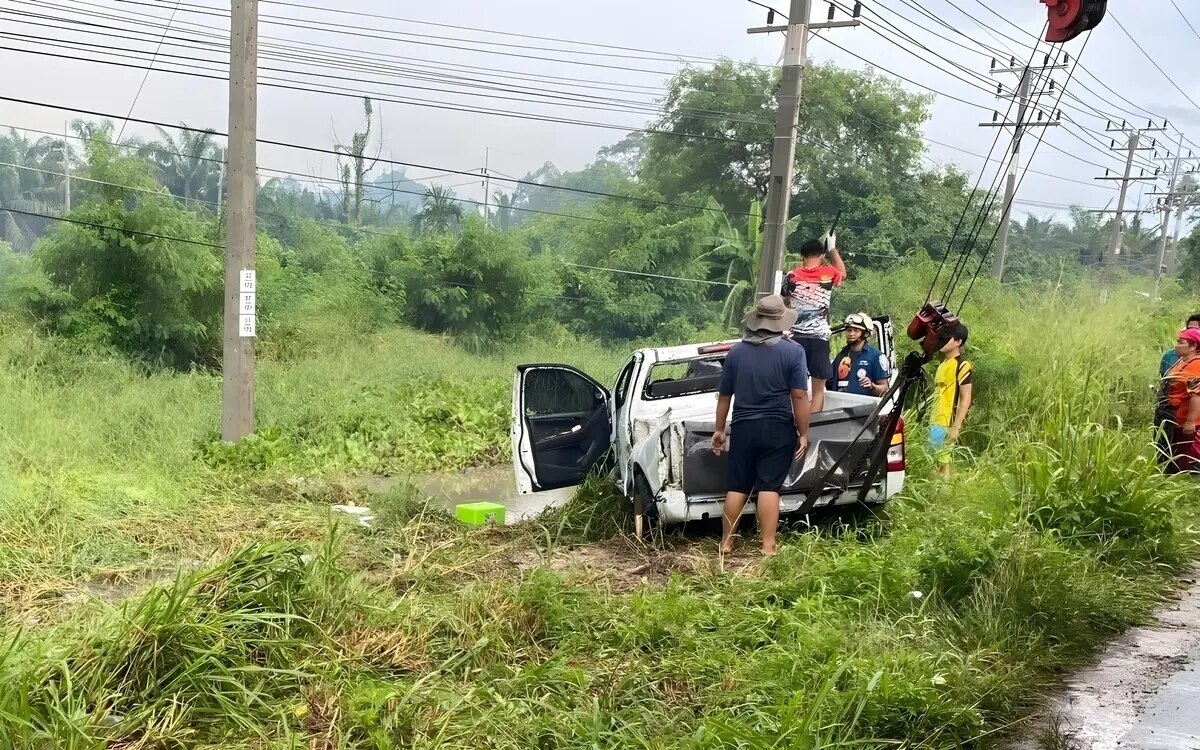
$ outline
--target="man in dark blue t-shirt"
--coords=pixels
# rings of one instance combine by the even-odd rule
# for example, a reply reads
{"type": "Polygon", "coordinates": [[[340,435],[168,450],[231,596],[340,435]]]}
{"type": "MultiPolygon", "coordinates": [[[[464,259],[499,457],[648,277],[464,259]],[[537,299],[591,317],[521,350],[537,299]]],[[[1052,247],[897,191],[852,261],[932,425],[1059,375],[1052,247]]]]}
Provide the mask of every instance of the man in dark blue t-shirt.
{"type": "Polygon", "coordinates": [[[803,348],[783,337],[795,321],[795,312],[787,308],[781,296],[773,295],[762,299],[743,321],[743,339],[727,354],[718,391],[719,395],[712,449],[719,456],[729,446],[726,500],[724,506],[722,554],[732,553],[734,535],[739,518],[751,492],[757,489],[756,507],[762,534],[762,553],[767,556],[775,555],[781,491],[793,461],[804,453],[808,445],[809,407],[808,403],[809,373],[803,348]],[[732,439],[727,439],[726,430],[732,401],[732,439]]]}
{"type": "Polygon", "coordinates": [[[870,317],[862,313],[855,313],[845,317],[844,326],[847,343],[832,360],[833,377],[827,382],[827,390],[880,397],[886,393],[890,385],[891,366],[886,356],[868,343],[873,324],[870,317]]]}

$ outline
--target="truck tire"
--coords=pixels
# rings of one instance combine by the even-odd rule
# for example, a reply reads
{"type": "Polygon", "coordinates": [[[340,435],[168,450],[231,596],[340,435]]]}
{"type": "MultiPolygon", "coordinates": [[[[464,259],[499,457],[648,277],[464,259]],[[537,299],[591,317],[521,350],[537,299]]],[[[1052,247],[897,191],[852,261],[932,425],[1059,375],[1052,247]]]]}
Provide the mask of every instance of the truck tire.
{"type": "Polygon", "coordinates": [[[633,486],[633,508],[635,534],[639,535],[642,540],[647,541],[651,539],[654,531],[659,525],[658,507],[648,481],[640,469],[635,471],[633,486]],[[640,516],[641,520],[640,529],[638,522],[640,516]]]}

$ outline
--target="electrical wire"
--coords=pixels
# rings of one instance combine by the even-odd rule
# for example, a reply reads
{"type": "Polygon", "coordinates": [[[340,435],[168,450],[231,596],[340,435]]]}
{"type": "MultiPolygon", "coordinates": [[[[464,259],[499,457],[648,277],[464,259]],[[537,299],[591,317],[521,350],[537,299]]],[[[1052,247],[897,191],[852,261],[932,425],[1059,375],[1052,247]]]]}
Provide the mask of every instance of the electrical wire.
{"type": "Polygon", "coordinates": [[[397,17],[374,13],[359,12],[341,8],[336,9],[280,0],[262,0],[264,4],[335,13],[339,15],[406,23],[510,37],[594,47],[629,52],[634,52],[650,54],[671,59],[690,59],[702,62],[716,62],[717,60],[689,54],[667,52],[593,42],[588,42],[475,27],[457,25],[397,17]]]}
{"type": "MultiPolygon", "coordinates": [[[[984,249],[978,265],[969,285],[958,307],[959,311],[965,305],[974,287],[976,281],[981,272],[988,255],[989,249],[993,246],[1000,231],[1000,225],[998,224],[990,242],[984,249]]],[[[1075,58],[1075,63],[1068,75],[1067,81],[1063,85],[1059,94],[1059,102],[1063,95],[1061,91],[1065,91],[1069,85],[1076,71],[1080,66],[1080,59],[1085,51],[1092,37],[1092,33],[1089,30],[1088,35],[1075,58]]],[[[1034,147],[1030,156],[1031,161],[1040,146],[1045,133],[1044,128],[1037,142],[1034,147]]],[[[1020,175],[1017,186],[1024,181],[1024,175],[1020,175]]],[[[1014,196],[1016,191],[1014,188],[1014,196]]]]}
{"type": "Polygon", "coordinates": [[[1192,24],[1188,18],[1183,12],[1175,1],[1176,0],[1170,0],[1172,5],[1184,21],[1195,36],[1200,40],[1200,34],[1192,24]]]}
{"type": "Polygon", "coordinates": [[[147,82],[155,61],[162,47],[164,41],[180,5],[177,1],[168,19],[162,36],[160,37],[154,53],[150,60],[149,67],[143,76],[133,99],[126,117],[123,121],[121,128],[117,136],[117,141],[122,137],[128,121],[127,117],[131,116],[142,93],[147,82]]]}
{"type": "MultiPolygon", "coordinates": [[[[382,66],[377,59],[350,57],[344,54],[328,54],[319,58],[311,54],[289,52],[271,53],[271,45],[259,44],[266,57],[289,60],[305,65],[327,67],[358,72],[353,78],[260,65],[260,70],[289,73],[360,82],[364,80],[361,73],[380,75],[392,72],[391,77],[439,82],[444,85],[437,88],[373,81],[378,84],[458,95],[463,92],[445,91],[446,84],[460,87],[534,95],[541,98],[582,103],[569,105],[559,101],[548,101],[486,94],[492,98],[569,106],[606,111],[624,111],[644,114],[660,112],[661,105],[652,101],[641,101],[576,93],[557,89],[537,88],[510,84],[492,85],[489,79],[474,76],[470,78],[443,74],[437,77],[410,69],[382,66]],[[588,106],[586,102],[623,106],[588,106]],[[348,60],[340,64],[335,64],[337,60],[348,60]]],[[[0,8],[0,12],[19,17],[24,24],[61,30],[58,21],[83,26],[91,30],[104,29],[114,33],[97,32],[104,36],[119,36],[126,42],[129,35],[153,35],[142,30],[33,13],[0,8]],[[53,24],[40,24],[27,18],[38,18],[57,22],[53,24]]],[[[188,56],[170,55],[189,63],[204,62],[219,66],[214,72],[226,70],[227,43],[223,35],[212,32],[197,32],[219,41],[207,42],[190,37],[167,36],[165,28],[163,38],[171,39],[175,47],[222,53],[223,60],[209,60],[188,56]]],[[[741,121],[767,125],[770,121],[746,119],[738,113],[684,107],[682,110],[704,119],[711,114],[741,121]]],[[[88,12],[88,17],[125,21],[122,17],[88,12]]],[[[19,35],[9,32],[14,37],[36,42],[44,40],[44,36],[19,35]]],[[[110,46],[88,43],[88,46],[111,50],[110,46]]],[[[163,28],[143,21],[142,26],[148,28],[163,28]]],[[[41,3],[52,8],[61,7],[48,3],[41,3]]]]}
{"type": "MultiPolygon", "coordinates": [[[[1042,174],[1059,179],[1071,179],[1069,178],[1063,178],[1059,175],[1055,175],[1050,173],[1042,173],[1042,174]]],[[[753,122],[763,124],[765,125],[770,123],[766,121],[753,121],[745,120],[748,122],[753,122]]],[[[876,122],[870,118],[867,117],[862,115],[857,115],[860,117],[865,120],[876,122]]],[[[1091,184],[1089,183],[1079,181],[1075,181],[1080,183],[1081,184],[1091,184]]],[[[964,152],[967,153],[972,153],[970,152],[964,152]]],[[[931,140],[929,139],[924,139],[927,140],[931,140]]],[[[937,92],[940,93],[942,92],[937,92]]],[[[955,147],[950,147],[953,148],[955,147]]]]}
{"type": "MultiPolygon", "coordinates": [[[[605,197],[658,206],[703,211],[709,210],[704,206],[637,196],[631,196],[587,189],[542,183],[493,175],[491,179],[536,188],[542,188],[600,197],[605,197]]],[[[104,119],[115,119],[114,114],[7,96],[0,96],[1,101],[76,113],[104,119]]],[[[378,158],[379,163],[478,178],[477,172],[436,167],[398,160],[378,158]]],[[[131,118],[131,122],[187,132],[204,133],[225,137],[225,133],[214,129],[198,128],[190,126],[170,124],[142,118],[131,118]]],[[[267,145],[337,156],[340,152],[333,149],[259,138],[257,143],[267,145]]],[[[726,210],[727,215],[752,216],[747,212],[726,210]]]]}

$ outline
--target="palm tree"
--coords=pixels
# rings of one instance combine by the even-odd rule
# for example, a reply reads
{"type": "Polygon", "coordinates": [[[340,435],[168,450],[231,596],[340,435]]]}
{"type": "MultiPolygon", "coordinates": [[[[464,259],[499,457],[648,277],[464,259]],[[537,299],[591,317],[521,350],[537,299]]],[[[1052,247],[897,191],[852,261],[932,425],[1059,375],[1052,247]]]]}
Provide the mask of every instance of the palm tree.
{"type": "Polygon", "coordinates": [[[497,227],[501,230],[505,230],[510,229],[513,223],[516,200],[516,195],[497,190],[494,195],[494,201],[496,208],[495,218],[497,227]]]}
{"type": "Polygon", "coordinates": [[[162,140],[146,144],[140,151],[155,165],[160,180],[171,193],[184,201],[185,205],[190,201],[220,202],[219,193],[225,153],[214,141],[214,131],[199,132],[183,130],[176,138],[162,128],[157,128],[162,140]]]}
{"type": "Polygon", "coordinates": [[[451,189],[435,185],[427,190],[421,200],[421,207],[415,218],[416,229],[420,232],[448,233],[458,223],[462,220],[463,212],[451,189]]]}

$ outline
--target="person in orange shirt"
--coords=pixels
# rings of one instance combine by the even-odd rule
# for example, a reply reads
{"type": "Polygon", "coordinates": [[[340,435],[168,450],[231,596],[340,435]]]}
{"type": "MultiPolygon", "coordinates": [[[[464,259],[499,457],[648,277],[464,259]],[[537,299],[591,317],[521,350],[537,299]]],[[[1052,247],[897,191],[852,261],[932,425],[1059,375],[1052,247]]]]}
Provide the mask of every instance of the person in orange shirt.
{"type": "Polygon", "coordinates": [[[812,383],[811,410],[814,414],[823,410],[826,381],[833,377],[830,343],[831,333],[830,317],[831,299],[835,288],[841,286],[847,275],[846,267],[837,248],[835,234],[829,233],[824,238],[806,241],[800,248],[802,265],[788,273],[783,280],[781,294],[798,316],[790,334],[792,339],[804,349],[812,383]]]}
{"type": "Polygon", "coordinates": [[[1162,428],[1170,431],[1170,447],[1164,472],[1171,474],[1200,472],[1200,434],[1196,431],[1200,420],[1200,329],[1185,329],[1178,334],[1176,349],[1179,359],[1163,377],[1165,398],[1175,421],[1165,423],[1162,428]]]}

